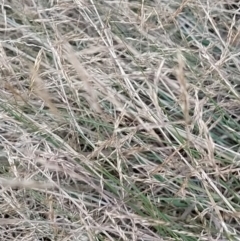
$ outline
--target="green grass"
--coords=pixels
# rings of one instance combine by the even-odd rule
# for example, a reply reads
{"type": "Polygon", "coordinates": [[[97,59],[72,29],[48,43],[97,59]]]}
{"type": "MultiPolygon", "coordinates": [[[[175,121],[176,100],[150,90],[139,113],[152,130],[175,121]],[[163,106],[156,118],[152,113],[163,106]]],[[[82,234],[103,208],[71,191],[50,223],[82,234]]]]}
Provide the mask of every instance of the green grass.
{"type": "Polygon", "coordinates": [[[240,131],[239,57],[238,28],[239,16],[237,4],[227,4],[223,1],[155,1],[99,1],[95,0],[25,1],[3,1],[0,14],[0,55],[1,59],[0,72],[1,79],[0,96],[0,240],[72,241],[179,240],[189,241],[208,240],[230,241],[240,240],[240,195],[239,166],[240,131]]]}

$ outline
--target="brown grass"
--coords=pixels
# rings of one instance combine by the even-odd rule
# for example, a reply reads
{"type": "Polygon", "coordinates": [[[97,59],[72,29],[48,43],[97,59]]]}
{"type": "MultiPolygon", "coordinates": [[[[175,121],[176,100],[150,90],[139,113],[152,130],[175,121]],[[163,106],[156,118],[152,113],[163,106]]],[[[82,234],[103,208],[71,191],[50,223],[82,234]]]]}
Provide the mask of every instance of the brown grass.
{"type": "Polygon", "coordinates": [[[209,240],[240,240],[239,217],[240,210],[239,151],[240,128],[239,87],[240,68],[239,53],[239,5],[237,1],[207,1],[173,0],[167,1],[133,0],[107,1],[87,0],[35,1],[1,0],[0,27],[0,191],[0,240],[49,241],[59,240],[70,241],[110,241],[209,240]]]}

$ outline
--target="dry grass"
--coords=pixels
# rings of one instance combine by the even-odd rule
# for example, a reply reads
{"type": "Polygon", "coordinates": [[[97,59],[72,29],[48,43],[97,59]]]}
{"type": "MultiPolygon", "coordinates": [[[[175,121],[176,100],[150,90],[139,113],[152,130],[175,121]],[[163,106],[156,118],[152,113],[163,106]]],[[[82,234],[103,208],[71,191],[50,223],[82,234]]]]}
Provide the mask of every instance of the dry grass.
{"type": "Polygon", "coordinates": [[[240,95],[239,86],[240,72],[239,43],[240,15],[238,1],[180,0],[119,0],[114,1],[82,0],[1,0],[0,27],[0,141],[0,240],[49,241],[86,241],[93,240],[104,241],[205,240],[240,240],[240,153],[240,95]]]}

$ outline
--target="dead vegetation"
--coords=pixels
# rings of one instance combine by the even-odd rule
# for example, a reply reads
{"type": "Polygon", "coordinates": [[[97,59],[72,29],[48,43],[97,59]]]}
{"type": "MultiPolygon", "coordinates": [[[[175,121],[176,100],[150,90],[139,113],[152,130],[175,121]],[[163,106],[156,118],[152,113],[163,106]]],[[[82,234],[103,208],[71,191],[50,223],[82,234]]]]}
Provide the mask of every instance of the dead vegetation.
{"type": "Polygon", "coordinates": [[[240,240],[240,184],[239,175],[240,165],[239,142],[240,138],[239,49],[239,1],[141,0],[99,1],[95,0],[39,0],[1,0],[0,23],[0,185],[0,240],[49,241],[60,240],[83,241],[96,240],[100,241],[133,240],[139,241],[180,240],[194,241],[201,240],[240,240]]]}

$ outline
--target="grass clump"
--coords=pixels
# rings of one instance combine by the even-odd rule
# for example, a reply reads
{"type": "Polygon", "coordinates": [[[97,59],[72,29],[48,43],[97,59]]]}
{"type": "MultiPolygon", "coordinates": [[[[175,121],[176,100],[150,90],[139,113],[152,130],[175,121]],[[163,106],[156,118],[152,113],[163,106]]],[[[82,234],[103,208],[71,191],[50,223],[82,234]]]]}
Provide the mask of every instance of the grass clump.
{"type": "Polygon", "coordinates": [[[28,1],[6,0],[1,3],[0,24],[1,87],[0,92],[0,183],[1,187],[0,204],[0,240],[35,240],[39,241],[68,240],[75,241],[102,240],[182,240],[186,241],[209,240],[240,240],[239,149],[240,145],[239,102],[239,4],[220,1],[121,1],[73,0],[51,1],[28,1]]]}

